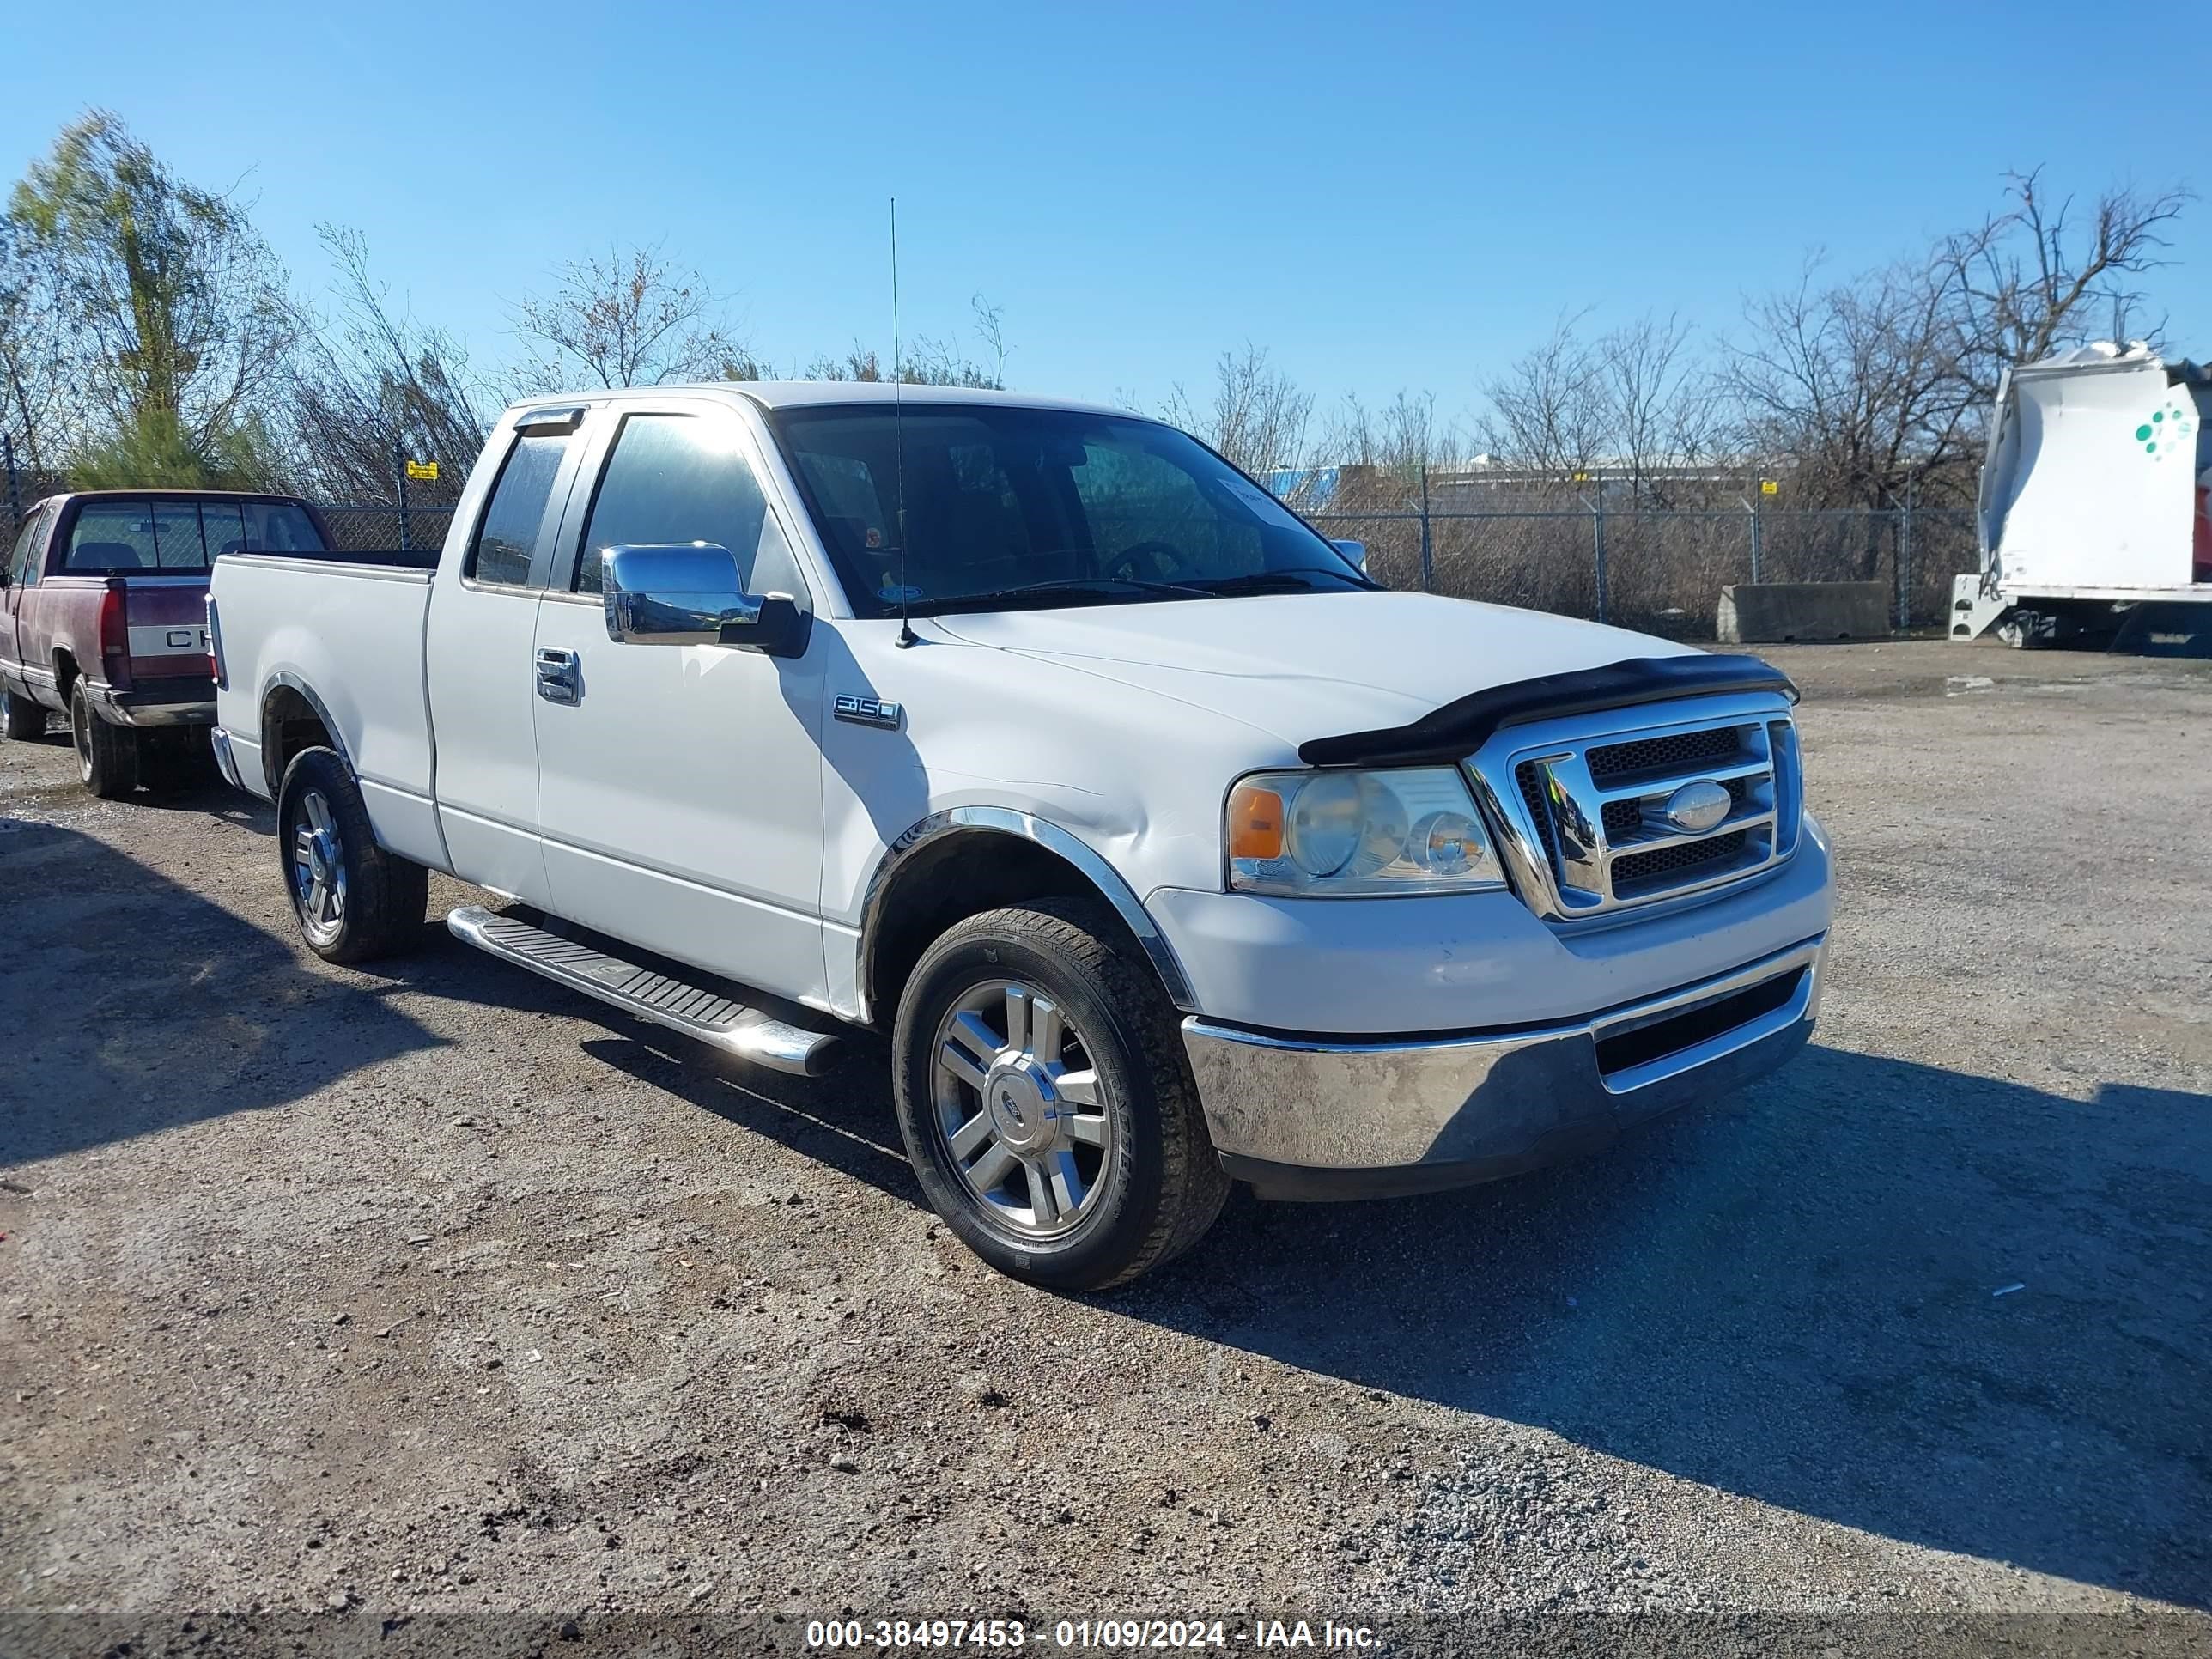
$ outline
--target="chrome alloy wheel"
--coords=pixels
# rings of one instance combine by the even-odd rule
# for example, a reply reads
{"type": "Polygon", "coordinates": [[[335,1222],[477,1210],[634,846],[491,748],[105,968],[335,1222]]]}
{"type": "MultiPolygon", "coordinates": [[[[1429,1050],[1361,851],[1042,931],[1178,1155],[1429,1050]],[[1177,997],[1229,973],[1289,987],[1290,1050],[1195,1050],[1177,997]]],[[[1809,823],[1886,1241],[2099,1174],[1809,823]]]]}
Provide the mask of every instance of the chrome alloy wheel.
{"type": "Polygon", "coordinates": [[[946,1014],[937,1032],[932,1078],[937,1123],[954,1169],[986,1219],[1017,1239],[1040,1241],[1061,1238],[1077,1229],[1097,1206],[1115,1151],[1115,1132],[1099,1097],[1099,1080],[1080,1034],[1048,996],[1018,982],[995,979],[975,986],[946,1014]]]}
{"type": "Polygon", "coordinates": [[[310,788],[303,792],[293,834],[292,876],[295,896],[305,930],[312,940],[325,944],[336,937],[344,924],[348,884],[343,845],[331,807],[320,791],[310,788]]]}

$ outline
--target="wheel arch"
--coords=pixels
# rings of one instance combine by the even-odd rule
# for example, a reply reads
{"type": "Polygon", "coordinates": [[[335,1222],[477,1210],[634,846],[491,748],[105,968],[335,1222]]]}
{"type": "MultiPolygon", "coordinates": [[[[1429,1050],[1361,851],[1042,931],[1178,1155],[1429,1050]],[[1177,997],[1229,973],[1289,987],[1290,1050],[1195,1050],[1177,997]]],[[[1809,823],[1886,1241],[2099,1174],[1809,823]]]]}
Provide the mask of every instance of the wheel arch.
{"type": "Polygon", "coordinates": [[[1188,981],[1173,950],[1128,884],[1096,849],[1056,823],[1011,809],[969,805],[933,813],[908,830],[887,849],[868,885],[862,911],[857,966],[861,1019],[870,1024],[887,1024],[912,969],[931,942],[964,917],[1001,906],[1049,896],[1094,896],[1114,908],[1149,961],[1172,1004],[1185,1013],[1196,1011],[1188,981]]]}
{"type": "Polygon", "coordinates": [[[355,769],[328,707],[310,685],[292,672],[278,672],[264,685],[260,702],[261,759],[270,799],[276,799],[286,768],[301,749],[324,745],[335,750],[349,771],[355,769]]]}

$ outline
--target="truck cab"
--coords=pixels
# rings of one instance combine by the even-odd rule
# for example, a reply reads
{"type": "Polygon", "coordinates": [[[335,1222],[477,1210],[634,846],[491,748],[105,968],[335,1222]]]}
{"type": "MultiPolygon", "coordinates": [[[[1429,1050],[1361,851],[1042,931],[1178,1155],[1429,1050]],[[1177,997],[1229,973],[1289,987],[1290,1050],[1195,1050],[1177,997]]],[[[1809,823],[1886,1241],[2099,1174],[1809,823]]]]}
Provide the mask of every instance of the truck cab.
{"type": "Polygon", "coordinates": [[[1805,811],[1790,682],[1771,667],[1570,619],[1379,588],[1338,548],[1189,434],[1125,411],[1002,393],[799,383],[641,389],[521,403],[493,428],[434,572],[240,553],[217,560],[210,608],[218,663],[217,760],[234,783],[276,804],[281,868],[308,945],[338,962],[411,946],[433,868],[495,895],[447,918],[466,943],[753,1065],[817,1071],[848,1026],[890,1037],[895,1105],[925,1194],[957,1235],[1003,1272],[1066,1289],[1119,1284],[1192,1246],[1237,1180],[1278,1199],[1371,1196],[1488,1181],[1609,1139],[1632,1122],[1771,1070],[1808,1040],[1817,1012],[1832,892],[1826,841],[1805,811]]]}
{"type": "Polygon", "coordinates": [[[141,784],[181,782],[191,775],[215,716],[215,686],[204,610],[210,564],[222,553],[253,550],[310,554],[328,549],[328,533],[313,507],[295,498],[229,492],[109,490],[56,495],[27,508],[0,577],[0,692],[9,738],[43,737],[50,712],[68,719],[85,787],[103,798],[124,797],[141,784]]]}

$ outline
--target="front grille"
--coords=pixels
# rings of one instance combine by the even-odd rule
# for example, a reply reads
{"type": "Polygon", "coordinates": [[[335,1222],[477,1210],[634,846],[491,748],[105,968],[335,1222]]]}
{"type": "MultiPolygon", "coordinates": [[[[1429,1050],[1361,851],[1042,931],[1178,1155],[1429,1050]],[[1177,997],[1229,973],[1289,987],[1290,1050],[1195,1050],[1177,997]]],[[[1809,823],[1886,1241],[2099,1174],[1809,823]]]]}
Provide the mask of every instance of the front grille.
{"type": "Polygon", "coordinates": [[[1563,919],[1641,905],[1753,874],[1793,851],[1800,818],[1795,729],[1770,701],[1724,703],[1717,699],[1666,710],[1644,708],[1565,718],[1501,736],[1470,764],[1477,773],[1511,782],[1492,797],[1502,811],[1522,818],[1523,859],[1541,890],[1530,896],[1539,911],[1563,919]],[[1703,822],[1694,811],[1699,783],[1718,786],[1727,794],[1727,810],[1699,830],[1680,826],[1703,822]]]}
{"type": "Polygon", "coordinates": [[[1648,852],[1628,854],[1614,860],[1611,867],[1615,894],[1632,889],[1639,884],[1671,872],[1684,872],[1737,858],[1745,851],[1748,832],[1741,830],[1695,841],[1677,843],[1648,852]]]}
{"type": "Polygon", "coordinates": [[[1664,769],[1675,772],[1692,770],[1703,764],[1736,758],[1741,750],[1736,727],[1721,726],[1706,730],[1594,747],[1588,750],[1587,762],[1593,778],[1601,783],[1627,774],[1664,769]]]}
{"type": "Polygon", "coordinates": [[[1517,786],[1548,859],[1557,859],[1557,846],[1553,834],[1550,813],[1545,803],[1541,771],[1535,763],[1530,761],[1516,769],[1516,775],[1517,786]]]}

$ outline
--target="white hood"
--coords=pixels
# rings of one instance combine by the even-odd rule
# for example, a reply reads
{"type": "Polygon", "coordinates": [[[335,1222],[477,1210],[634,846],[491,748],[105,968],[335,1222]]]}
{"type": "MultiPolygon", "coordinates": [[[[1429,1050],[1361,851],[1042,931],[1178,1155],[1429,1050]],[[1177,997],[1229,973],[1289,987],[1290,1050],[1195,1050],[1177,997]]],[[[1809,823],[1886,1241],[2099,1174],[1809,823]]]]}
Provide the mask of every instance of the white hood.
{"type": "Polygon", "coordinates": [[[1638,658],[1695,654],[1694,648],[1633,632],[1540,612],[1415,593],[1363,592],[1277,595],[942,616],[935,624],[953,640],[1052,662],[1242,721],[1290,743],[1411,721],[1448,702],[1491,687],[1638,658]]]}

